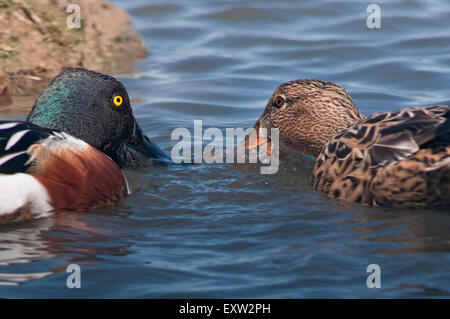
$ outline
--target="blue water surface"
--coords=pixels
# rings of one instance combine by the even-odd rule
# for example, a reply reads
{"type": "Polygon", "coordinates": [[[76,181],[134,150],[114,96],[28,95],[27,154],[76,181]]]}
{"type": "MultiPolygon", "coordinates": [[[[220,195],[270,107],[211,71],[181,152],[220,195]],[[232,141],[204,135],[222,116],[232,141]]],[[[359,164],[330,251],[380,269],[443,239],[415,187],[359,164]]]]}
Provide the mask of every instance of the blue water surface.
{"type": "MultiPolygon", "coordinates": [[[[373,208],[338,202],[312,190],[310,186],[313,159],[308,156],[283,157],[278,174],[261,176],[258,164],[201,164],[188,166],[150,167],[125,172],[134,192],[117,207],[98,209],[86,214],[71,214],[0,228],[0,297],[173,298],[313,298],[411,298],[450,297],[450,213],[444,210],[373,208]],[[66,266],[74,263],[81,267],[81,289],[68,289],[66,266]],[[366,284],[368,264],[378,264],[381,269],[381,289],[369,289],[366,284]]],[[[313,78],[337,82],[346,89],[365,115],[410,106],[450,103],[450,2],[446,0],[377,1],[381,9],[381,29],[369,29],[366,24],[368,1],[222,0],[130,0],[114,0],[115,4],[129,12],[150,53],[148,57],[136,63],[134,71],[120,76],[135,102],[134,112],[144,131],[168,153],[176,142],[171,140],[171,131],[181,126],[193,131],[194,120],[203,120],[203,128],[251,127],[261,113],[274,89],[283,82],[301,78],[313,78]]]]}

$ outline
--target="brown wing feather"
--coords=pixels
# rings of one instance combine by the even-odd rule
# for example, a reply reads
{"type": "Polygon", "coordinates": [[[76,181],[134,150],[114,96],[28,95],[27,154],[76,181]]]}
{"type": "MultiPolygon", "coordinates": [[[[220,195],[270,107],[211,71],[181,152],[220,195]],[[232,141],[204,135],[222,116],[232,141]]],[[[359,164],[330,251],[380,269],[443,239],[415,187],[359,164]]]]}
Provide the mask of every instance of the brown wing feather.
{"type": "MultiPolygon", "coordinates": [[[[420,180],[426,184],[430,178],[437,179],[444,183],[448,174],[448,160],[450,127],[450,106],[434,106],[421,108],[410,108],[388,113],[378,113],[350,127],[341,133],[328,143],[316,160],[313,175],[313,188],[328,193],[330,196],[346,200],[372,204],[384,204],[388,202],[395,203],[392,197],[384,201],[380,200],[378,188],[374,186],[373,182],[385,185],[387,193],[392,181],[381,173],[382,169],[386,173],[396,167],[410,167],[409,175],[423,175],[420,180]],[[411,165],[418,160],[422,165],[411,165]]],[[[407,205],[403,198],[398,200],[399,205],[407,205]]],[[[404,187],[398,186],[405,193],[404,187]]],[[[423,197],[421,203],[426,203],[423,197]]]]}
{"type": "Polygon", "coordinates": [[[384,205],[393,204],[397,206],[407,207],[424,206],[450,206],[450,146],[433,149],[422,149],[408,158],[399,162],[388,165],[379,169],[370,184],[368,188],[372,196],[373,203],[380,205],[384,205]]]}

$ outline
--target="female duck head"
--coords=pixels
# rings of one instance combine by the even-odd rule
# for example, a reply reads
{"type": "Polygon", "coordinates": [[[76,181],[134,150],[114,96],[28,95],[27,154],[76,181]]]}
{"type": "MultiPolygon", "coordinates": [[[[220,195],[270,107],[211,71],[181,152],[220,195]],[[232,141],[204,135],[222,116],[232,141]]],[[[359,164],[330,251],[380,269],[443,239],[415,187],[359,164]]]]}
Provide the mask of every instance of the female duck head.
{"type": "Polygon", "coordinates": [[[303,79],[284,83],[276,89],[269,100],[263,113],[258,120],[256,126],[266,128],[269,133],[271,128],[279,128],[280,151],[289,152],[302,152],[316,157],[331,138],[352,124],[364,118],[345,90],[335,83],[316,80],[303,79]]]}

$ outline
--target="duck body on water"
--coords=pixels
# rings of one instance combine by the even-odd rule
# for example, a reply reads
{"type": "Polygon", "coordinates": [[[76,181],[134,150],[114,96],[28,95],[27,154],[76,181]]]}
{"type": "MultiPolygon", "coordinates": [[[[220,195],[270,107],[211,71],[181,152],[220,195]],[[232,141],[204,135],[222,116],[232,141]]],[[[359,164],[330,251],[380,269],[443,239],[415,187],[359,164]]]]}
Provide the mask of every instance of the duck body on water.
{"type": "Polygon", "coordinates": [[[255,126],[269,128],[278,127],[279,131],[280,152],[291,153],[305,153],[316,157],[312,183],[314,189],[325,193],[332,197],[346,201],[374,205],[390,205],[402,207],[450,206],[450,107],[446,105],[410,108],[384,113],[378,113],[366,118],[359,111],[346,91],[335,83],[316,80],[303,79],[284,83],[275,90],[264,111],[255,126]]]}
{"type": "Polygon", "coordinates": [[[36,101],[25,122],[0,121],[0,224],[40,217],[63,211],[86,211],[94,207],[116,204],[130,192],[127,182],[120,169],[124,167],[134,168],[149,163],[169,161],[169,157],[144,134],[134,118],[126,89],[119,81],[112,77],[85,69],[69,68],[57,75],[36,101]]]}
{"type": "MultiPolygon", "coordinates": [[[[131,192],[120,168],[135,168],[147,163],[171,163],[170,158],[142,132],[133,115],[127,92],[123,85],[113,77],[82,69],[67,69],[55,77],[34,104],[26,122],[0,121],[0,222],[20,221],[49,215],[55,212],[71,210],[86,211],[94,207],[115,204],[131,192]]],[[[411,108],[385,113],[378,113],[367,118],[362,115],[345,90],[335,83],[316,80],[298,80],[284,83],[276,89],[261,116],[255,125],[255,129],[277,130],[280,152],[303,152],[317,158],[313,170],[313,188],[341,200],[372,205],[391,205],[405,207],[432,206],[450,206],[450,107],[445,105],[411,108]]],[[[270,137],[257,136],[257,142],[270,145],[270,137]]]]}

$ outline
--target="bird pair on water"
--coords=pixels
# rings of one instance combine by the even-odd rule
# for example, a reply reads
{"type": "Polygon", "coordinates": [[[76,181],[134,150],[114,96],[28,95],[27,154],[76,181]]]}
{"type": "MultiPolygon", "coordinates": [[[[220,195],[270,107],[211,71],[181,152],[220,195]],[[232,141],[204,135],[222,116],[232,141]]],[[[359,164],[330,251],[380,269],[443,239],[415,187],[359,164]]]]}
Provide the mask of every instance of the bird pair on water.
{"type": "MultiPolygon", "coordinates": [[[[0,220],[15,221],[38,217],[65,210],[85,211],[93,207],[116,203],[130,192],[119,167],[136,167],[149,162],[169,162],[170,158],[144,134],[133,116],[127,91],[121,83],[112,77],[83,69],[67,69],[54,78],[35,103],[25,122],[0,121],[0,220]]],[[[262,114],[255,124],[255,128],[279,128],[280,153],[305,153],[316,157],[313,173],[313,188],[333,197],[352,202],[374,205],[417,206],[449,206],[450,199],[450,107],[446,105],[405,109],[387,113],[378,113],[367,118],[362,115],[345,90],[335,83],[316,80],[298,80],[282,84],[274,92],[262,114]]]]}

